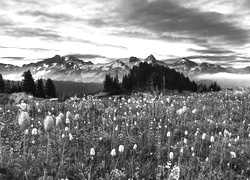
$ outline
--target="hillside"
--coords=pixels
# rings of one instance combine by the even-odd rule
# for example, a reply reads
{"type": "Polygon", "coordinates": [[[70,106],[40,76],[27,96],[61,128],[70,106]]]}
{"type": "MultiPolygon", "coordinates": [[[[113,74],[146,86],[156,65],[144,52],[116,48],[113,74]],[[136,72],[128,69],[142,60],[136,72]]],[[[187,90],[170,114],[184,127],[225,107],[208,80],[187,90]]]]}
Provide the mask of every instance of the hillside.
{"type": "Polygon", "coordinates": [[[69,97],[76,95],[79,97],[81,97],[85,94],[86,95],[92,93],[99,92],[97,91],[103,90],[103,84],[101,83],[83,83],[79,82],[65,81],[53,81],[56,87],[56,88],[59,98],[64,96],[69,97]]]}

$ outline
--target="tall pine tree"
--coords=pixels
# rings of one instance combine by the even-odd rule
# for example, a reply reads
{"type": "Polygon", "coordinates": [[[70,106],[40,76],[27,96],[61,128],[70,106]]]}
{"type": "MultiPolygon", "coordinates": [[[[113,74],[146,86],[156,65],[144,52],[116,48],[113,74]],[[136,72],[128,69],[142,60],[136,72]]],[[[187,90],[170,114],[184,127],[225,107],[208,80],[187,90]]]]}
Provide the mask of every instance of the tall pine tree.
{"type": "Polygon", "coordinates": [[[0,93],[3,93],[5,89],[5,83],[3,79],[2,74],[0,74],[0,93]]]}
{"type": "Polygon", "coordinates": [[[41,78],[37,80],[36,92],[36,96],[41,98],[45,98],[45,95],[44,90],[45,92],[44,88],[43,79],[41,78]]]}
{"type": "Polygon", "coordinates": [[[50,78],[48,78],[45,85],[45,95],[50,98],[55,98],[56,96],[56,90],[55,86],[53,82],[50,78]]]}
{"type": "Polygon", "coordinates": [[[35,95],[36,91],[35,81],[34,80],[30,71],[30,70],[26,71],[25,71],[22,76],[24,77],[23,81],[21,82],[23,82],[23,86],[22,88],[24,92],[29,93],[33,95],[35,95]]]}
{"type": "Polygon", "coordinates": [[[113,79],[110,74],[107,74],[105,77],[105,79],[103,83],[104,83],[104,91],[106,92],[110,92],[112,88],[113,80],[113,79]]]}

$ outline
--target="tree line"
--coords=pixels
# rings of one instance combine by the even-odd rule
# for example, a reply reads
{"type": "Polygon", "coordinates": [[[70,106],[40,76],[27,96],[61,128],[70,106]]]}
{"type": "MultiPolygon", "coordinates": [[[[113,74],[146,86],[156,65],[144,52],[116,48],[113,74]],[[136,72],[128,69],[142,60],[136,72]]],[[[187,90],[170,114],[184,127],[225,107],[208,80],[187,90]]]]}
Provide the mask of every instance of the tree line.
{"type": "Polygon", "coordinates": [[[127,75],[123,76],[121,84],[119,83],[118,72],[114,78],[109,74],[106,75],[104,82],[104,91],[108,92],[112,95],[126,92],[139,91],[159,91],[163,92],[167,90],[176,90],[179,92],[187,91],[194,92],[198,92],[219,91],[220,87],[216,83],[212,83],[208,88],[203,85],[197,85],[194,81],[190,81],[189,77],[185,77],[182,73],[177,72],[173,69],[159,65],[153,65],[146,62],[141,62],[138,66],[134,66],[127,75]]]}
{"type": "Polygon", "coordinates": [[[22,74],[22,76],[23,78],[21,82],[20,81],[16,81],[4,80],[2,76],[2,74],[0,74],[0,93],[9,93],[7,94],[18,92],[24,92],[28,94],[31,94],[36,97],[43,98],[53,98],[57,97],[56,88],[52,80],[49,77],[46,81],[44,79],[40,78],[35,82],[35,81],[29,69],[22,74]]]}

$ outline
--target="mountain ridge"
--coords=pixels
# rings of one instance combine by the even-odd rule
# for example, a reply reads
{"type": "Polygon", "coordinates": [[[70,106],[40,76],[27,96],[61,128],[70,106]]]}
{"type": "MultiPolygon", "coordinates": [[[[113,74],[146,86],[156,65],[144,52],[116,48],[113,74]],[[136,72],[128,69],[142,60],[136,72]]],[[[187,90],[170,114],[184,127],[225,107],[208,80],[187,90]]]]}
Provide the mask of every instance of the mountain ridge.
{"type": "Polygon", "coordinates": [[[132,56],[129,58],[123,58],[117,59],[108,63],[96,64],[90,61],[86,61],[79,59],[74,56],[65,56],[55,55],[54,57],[45,59],[34,63],[25,64],[21,67],[13,65],[0,63],[0,70],[3,75],[7,75],[13,73],[20,74],[29,69],[32,73],[35,78],[41,78],[39,77],[48,78],[52,78],[53,80],[64,81],[89,82],[101,83],[104,79],[107,74],[111,74],[111,76],[115,76],[118,73],[120,80],[126,73],[127,75],[132,67],[138,66],[140,62],[145,62],[149,63],[153,65],[158,65],[168,67],[174,69],[178,72],[182,73],[186,76],[193,77],[200,75],[207,74],[214,74],[222,72],[232,73],[237,74],[250,74],[250,66],[238,69],[231,67],[226,68],[219,65],[213,64],[207,62],[203,62],[199,64],[190,60],[190,59],[184,57],[172,63],[168,63],[158,60],[151,54],[146,59],[142,59],[132,56]]]}

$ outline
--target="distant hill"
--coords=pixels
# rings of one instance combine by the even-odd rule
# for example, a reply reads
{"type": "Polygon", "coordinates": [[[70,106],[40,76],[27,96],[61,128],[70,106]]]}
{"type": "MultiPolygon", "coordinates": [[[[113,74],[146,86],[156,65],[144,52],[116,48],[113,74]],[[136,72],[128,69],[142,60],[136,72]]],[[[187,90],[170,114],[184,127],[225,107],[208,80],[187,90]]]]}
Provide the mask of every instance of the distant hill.
{"type": "Polygon", "coordinates": [[[76,96],[81,97],[85,94],[86,95],[88,94],[97,92],[103,90],[103,83],[85,83],[69,81],[53,81],[56,87],[56,91],[57,91],[59,98],[65,95],[68,97],[73,97],[71,96],[78,95],[76,96]]]}

